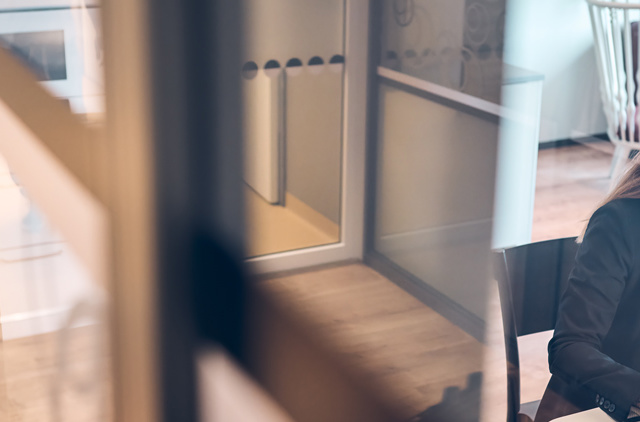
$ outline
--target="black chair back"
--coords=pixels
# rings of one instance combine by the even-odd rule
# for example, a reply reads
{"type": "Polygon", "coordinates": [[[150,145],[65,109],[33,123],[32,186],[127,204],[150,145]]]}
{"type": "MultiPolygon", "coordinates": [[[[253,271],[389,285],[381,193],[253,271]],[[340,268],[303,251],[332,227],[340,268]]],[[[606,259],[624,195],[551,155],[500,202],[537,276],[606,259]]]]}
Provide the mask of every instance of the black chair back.
{"type": "Polygon", "coordinates": [[[494,258],[495,276],[498,282],[504,330],[507,366],[508,386],[508,422],[517,422],[520,407],[520,379],[519,356],[517,337],[554,329],[556,321],[560,298],[565,288],[574,263],[578,245],[575,237],[538,242],[495,251],[494,258]]]}

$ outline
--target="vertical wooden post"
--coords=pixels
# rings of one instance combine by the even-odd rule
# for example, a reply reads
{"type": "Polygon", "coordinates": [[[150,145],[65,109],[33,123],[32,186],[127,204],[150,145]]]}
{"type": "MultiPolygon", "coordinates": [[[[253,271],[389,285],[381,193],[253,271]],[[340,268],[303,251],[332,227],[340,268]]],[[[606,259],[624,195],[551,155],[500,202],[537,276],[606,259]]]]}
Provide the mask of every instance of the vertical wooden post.
{"type": "Polygon", "coordinates": [[[160,420],[159,407],[157,324],[157,288],[154,270],[154,234],[151,109],[148,21],[151,5],[148,0],[114,0],[103,3],[103,14],[107,124],[106,134],[110,171],[111,197],[108,206],[111,218],[111,273],[110,294],[112,302],[111,316],[112,334],[114,420],[121,422],[155,422],[160,420]]]}

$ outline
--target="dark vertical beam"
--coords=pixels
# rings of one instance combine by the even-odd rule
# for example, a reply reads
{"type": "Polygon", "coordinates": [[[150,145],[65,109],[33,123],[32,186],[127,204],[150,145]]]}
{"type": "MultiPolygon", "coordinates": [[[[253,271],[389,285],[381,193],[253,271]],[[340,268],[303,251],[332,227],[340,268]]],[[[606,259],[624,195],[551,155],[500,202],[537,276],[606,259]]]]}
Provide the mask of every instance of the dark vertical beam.
{"type": "MultiPolygon", "coordinates": [[[[159,361],[159,416],[162,421],[182,421],[189,422],[197,420],[196,381],[194,360],[196,339],[191,312],[190,293],[192,282],[192,275],[190,259],[192,246],[191,238],[193,230],[190,183],[190,152],[196,140],[193,134],[198,131],[190,127],[194,107],[187,94],[192,63],[188,60],[190,22],[188,21],[189,9],[196,6],[193,1],[168,0],[150,6],[149,24],[151,105],[151,116],[153,136],[155,206],[156,220],[156,269],[158,288],[157,330],[159,361]]],[[[206,42],[203,42],[203,55],[207,55],[206,42]]]]}
{"type": "Polygon", "coordinates": [[[369,51],[369,67],[367,115],[366,176],[367,183],[365,187],[365,214],[364,253],[366,262],[368,254],[375,250],[375,236],[377,181],[377,167],[378,160],[377,145],[379,115],[379,78],[376,73],[381,60],[381,54],[383,23],[383,10],[384,4],[383,0],[372,0],[370,4],[369,51]]]}
{"type": "Polygon", "coordinates": [[[163,421],[197,421],[195,358],[202,332],[238,353],[242,334],[242,285],[238,268],[242,252],[241,141],[240,131],[239,82],[241,36],[240,3],[209,0],[165,0],[150,7],[151,88],[156,209],[159,338],[161,385],[160,409],[163,421]],[[201,324],[197,325],[196,306],[202,311],[198,314],[201,324]],[[230,318],[225,310],[233,310],[230,318]]]}

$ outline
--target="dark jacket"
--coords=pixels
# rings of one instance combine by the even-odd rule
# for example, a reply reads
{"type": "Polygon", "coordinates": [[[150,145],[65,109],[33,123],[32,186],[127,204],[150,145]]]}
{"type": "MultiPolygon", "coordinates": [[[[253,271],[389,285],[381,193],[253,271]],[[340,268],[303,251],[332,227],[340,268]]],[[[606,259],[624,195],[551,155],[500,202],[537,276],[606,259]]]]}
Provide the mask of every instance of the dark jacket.
{"type": "Polygon", "coordinates": [[[617,199],[598,209],[590,219],[583,241],[577,253],[575,266],[561,300],[554,335],[548,346],[550,371],[552,378],[540,406],[536,421],[545,421],[581,410],[598,406],[615,419],[621,421],[627,418],[631,405],[640,400],[640,199],[617,199]]]}

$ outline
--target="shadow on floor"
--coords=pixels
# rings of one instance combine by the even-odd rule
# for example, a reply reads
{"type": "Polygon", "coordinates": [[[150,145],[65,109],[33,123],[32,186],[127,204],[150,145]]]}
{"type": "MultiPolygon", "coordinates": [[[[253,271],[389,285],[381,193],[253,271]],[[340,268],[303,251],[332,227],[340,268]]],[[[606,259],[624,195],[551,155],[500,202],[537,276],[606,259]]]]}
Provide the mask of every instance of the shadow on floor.
{"type": "Polygon", "coordinates": [[[443,398],[441,402],[429,408],[412,418],[409,422],[448,422],[452,421],[461,422],[477,422],[480,418],[480,405],[482,376],[482,372],[476,372],[469,375],[467,379],[467,387],[463,390],[456,386],[446,388],[443,394],[443,398]]]}

